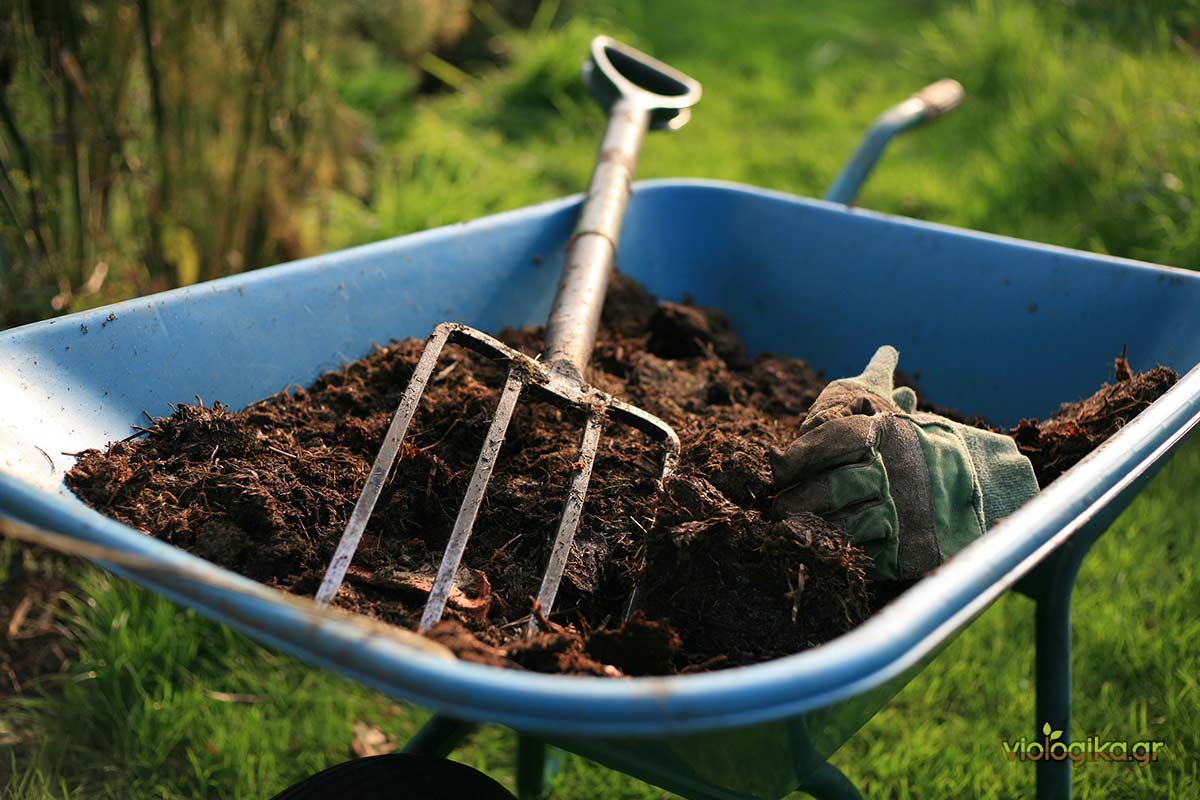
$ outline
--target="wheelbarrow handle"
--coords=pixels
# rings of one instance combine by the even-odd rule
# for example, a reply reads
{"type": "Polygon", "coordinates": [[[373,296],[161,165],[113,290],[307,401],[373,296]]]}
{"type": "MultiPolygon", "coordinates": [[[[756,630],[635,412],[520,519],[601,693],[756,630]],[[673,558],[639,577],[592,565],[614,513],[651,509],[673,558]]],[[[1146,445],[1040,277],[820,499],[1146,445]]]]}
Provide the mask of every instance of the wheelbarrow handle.
{"type": "Polygon", "coordinates": [[[648,129],[676,130],[688,121],[691,107],[700,99],[701,87],[697,81],[650,56],[603,35],[592,40],[590,58],[583,64],[583,79],[593,97],[608,110],[608,120],[581,213],[568,246],[564,270],[548,320],[543,360],[552,367],[581,379],[590,360],[641,145],[648,129]]]}
{"type": "Polygon", "coordinates": [[[943,79],[928,85],[912,95],[906,103],[915,101],[920,107],[916,110],[920,122],[926,122],[931,121],[957,108],[963,101],[965,92],[962,86],[956,79],[943,79]]]}
{"type": "Polygon", "coordinates": [[[938,118],[958,107],[964,98],[964,89],[957,80],[943,79],[930,84],[916,92],[904,101],[886,110],[878,117],[864,136],[858,147],[825,195],[825,200],[847,204],[852,203],[893,137],[900,133],[938,118]]]}

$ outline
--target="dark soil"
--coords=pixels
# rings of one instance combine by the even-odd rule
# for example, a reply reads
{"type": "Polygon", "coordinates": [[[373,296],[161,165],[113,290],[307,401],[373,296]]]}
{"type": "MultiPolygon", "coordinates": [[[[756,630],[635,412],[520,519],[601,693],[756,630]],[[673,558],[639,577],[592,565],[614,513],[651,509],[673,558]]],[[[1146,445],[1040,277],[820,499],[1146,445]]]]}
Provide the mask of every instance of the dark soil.
{"type": "Polygon", "coordinates": [[[1115,382],[1104,386],[1091,396],[1081,401],[1063,404],[1053,417],[1042,423],[1032,420],[1023,421],[1008,433],[1013,436],[1021,450],[1032,461],[1040,485],[1044,487],[1107,440],[1177,382],[1178,373],[1161,365],[1143,373],[1133,373],[1123,355],[1114,362],[1115,382]]]}
{"type": "MultiPolygon", "coordinates": [[[[749,359],[720,311],[656,301],[630,280],[619,279],[611,287],[590,378],[594,385],[655,413],[675,427],[683,445],[681,464],[660,494],[656,479],[661,453],[649,439],[612,425],[602,440],[581,527],[550,619],[532,607],[576,456],[581,419],[547,403],[522,403],[517,409],[442,623],[428,633],[467,660],[531,670],[615,676],[669,673],[743,665],[787,655],[835,638],[862,622],[880,600],[866,578],[868,559],[839,529],[813,515],[778,522],[767,517],[771,494],[767,452],[787,444],[825,381],[799,359],[769,354],[749,359]],[[531,612],[538,616],[541,633],[526,639],[523,633],[531,612]]],[[[299,594],[314,594],[424,342],[406,339],[320,378],[308,389],[293,387],[237,413],[220,406],[181,405],[140,439],[82,453],[67,482],[84,500],[106,514],[259,581],[299,594]]],[[[503,381],[503,366],[453,347],[442,357],[336,603],[407,628],[416,624],[503,381]]],[[[1015,433],[1043,479],[1068,467],[1169,386],[1173,373],[1162,369],[1128,378],[1042,424],[1024,422],[1015,433]]],[[[502,340],[532,355],[540,351],[540,328],[502,333],[502,340]]]]}

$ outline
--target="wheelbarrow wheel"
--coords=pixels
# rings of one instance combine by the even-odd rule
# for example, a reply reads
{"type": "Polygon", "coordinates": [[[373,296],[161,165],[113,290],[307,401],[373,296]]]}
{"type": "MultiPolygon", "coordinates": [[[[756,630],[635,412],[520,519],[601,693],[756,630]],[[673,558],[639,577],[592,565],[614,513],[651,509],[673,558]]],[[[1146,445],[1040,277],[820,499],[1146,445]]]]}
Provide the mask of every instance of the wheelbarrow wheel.
{"type": "Polygon", "coordinates": [[[272,800],[459,800],[466,797],[475,800],[515,800],[514,796],[490,777],[466,765],[445,759],[398,753],[353,760],[331,767],[288,788],[275,796],[272,800]]]}

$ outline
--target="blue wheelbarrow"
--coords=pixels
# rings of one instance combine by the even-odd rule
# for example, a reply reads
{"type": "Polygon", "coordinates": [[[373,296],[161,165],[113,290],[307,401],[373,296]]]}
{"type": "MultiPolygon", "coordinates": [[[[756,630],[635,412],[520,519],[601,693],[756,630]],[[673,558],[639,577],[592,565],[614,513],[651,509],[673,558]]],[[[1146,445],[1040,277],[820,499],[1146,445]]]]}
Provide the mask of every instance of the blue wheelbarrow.
{"type": "MultiPolygon", "coordinates": [[[[747,186],[703,180],[655,180],[635,184],[618,253],[621,268],[662,299],[692,298],[725,311],[750,349],[792,352],[832,375],[855,373],[880,341],[893,343],[921,372],[928,396],[1004,424],[1053,411],[1062,399],[1085,396],[1108,377],[1103,366],[1125,345],[1143,369],[1161,362],[1187,375],[1111,440],[962,553],[854,630],[823,646],[769,663],[703,674],[611,680],[506,671],[455,660],[420,637],[271,590],[85,508],[62,484],[72,453],[124,437],[144,413],[199,394],[240,407],[365,355],[373,343],[426,334],[441,319],[456,319],[486,331],[544,321],[582,201],[577,196],[13,329],[0,335],[0,511],[8,531],[35,531],[201,613],[308,662],[438,712],[406,748],[415,755],[446,756],[477,723],[497,723],[519,731],[518,786],[524,796],[540,795],[547,744],[564,748],[693,799],[778,798],[799,787],[820,798],[858,797],[855,787],[826,760],[976,616],[1010,588],[1037,601],[1037,720],[1070,734],[1069,606],[1075,573],[1088,549],[1200,418],[1200,274],[857,210],[848,205],[890,136],[930,116],[930,106],[911,102],[885,113],[825,201],[747,186]]],[[[1071,763],[1038,762],[1038,797],[1068,797],[1071,763]]]]}

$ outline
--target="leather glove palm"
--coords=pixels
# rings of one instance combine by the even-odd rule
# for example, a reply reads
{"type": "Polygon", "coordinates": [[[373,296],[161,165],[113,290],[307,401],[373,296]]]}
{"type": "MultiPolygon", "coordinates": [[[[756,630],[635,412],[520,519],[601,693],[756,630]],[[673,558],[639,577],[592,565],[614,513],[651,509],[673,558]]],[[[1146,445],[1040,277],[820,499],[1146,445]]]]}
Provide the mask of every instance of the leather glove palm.
{"type": "Polygon", "coordinates": [[[776,491],[775,510],[780,516],[809,510],[841,525],[874,559],[873,578],[885,580],[916,579],[949,558],[1035,494],[1038,488],[1031,464],[1018,450],[1011,437],[966,426],[937,415],[915,411],[916,395],[909,387],[894,388],[894,372],[900,356],[893,347],[880,347],[861,375],[831,382],[813,404],[795,440],[785,451],[772,453],[771,464],[776,491]]]}

